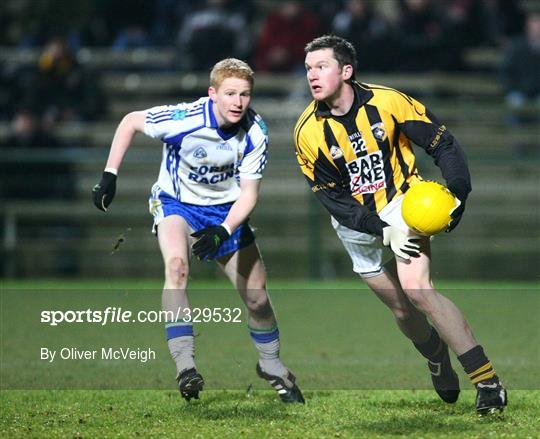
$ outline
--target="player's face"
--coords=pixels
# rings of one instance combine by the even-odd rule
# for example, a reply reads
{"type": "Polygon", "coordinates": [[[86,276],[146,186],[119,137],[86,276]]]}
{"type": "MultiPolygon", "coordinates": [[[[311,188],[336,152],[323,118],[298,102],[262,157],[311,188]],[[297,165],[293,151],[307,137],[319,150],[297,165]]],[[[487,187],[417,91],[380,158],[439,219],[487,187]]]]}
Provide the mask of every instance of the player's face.
{"type": "Polygon", "coordinates": [[[227,127],[239,122],[245,114],[249,106],[251,95],[251,85],[248,80],[234,77],[230,77],[223,80],[217,89],[213,87],[209,87],[209,95],[214,104],[214,112],[217,122],[220,127],[227,127]]]}
{"type": "Polygon", "coordinates": [[[306,53],[305,66],[307,74],[307,78],[312,95],[317,101],[330,101],[339,98],[344,81],[350,78],[352,74],[352,66],[347,65],[340,69],[339,62],[335,59],[333,49],[327,48],[306,53]]]}

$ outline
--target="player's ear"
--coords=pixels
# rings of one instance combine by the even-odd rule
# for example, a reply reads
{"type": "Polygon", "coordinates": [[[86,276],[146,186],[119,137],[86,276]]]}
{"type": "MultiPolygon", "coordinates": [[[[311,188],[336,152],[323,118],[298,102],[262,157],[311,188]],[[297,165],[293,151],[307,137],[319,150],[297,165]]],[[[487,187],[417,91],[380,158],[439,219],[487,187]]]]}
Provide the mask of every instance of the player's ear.
{"type": "Polygon", "coordinates": [[[208,94],[211,99],[214,103],[217,101],[217,91],[214,87],[210,86],[208,89],[208,94]]]}
{"type": "Polygon", "coordinates": [[[342,71],[342,77],[344,81],[351,79],[351,78],[353,75],[353,69],[352,65],[348,64],[347,64],[343,66],[342,71]]]}

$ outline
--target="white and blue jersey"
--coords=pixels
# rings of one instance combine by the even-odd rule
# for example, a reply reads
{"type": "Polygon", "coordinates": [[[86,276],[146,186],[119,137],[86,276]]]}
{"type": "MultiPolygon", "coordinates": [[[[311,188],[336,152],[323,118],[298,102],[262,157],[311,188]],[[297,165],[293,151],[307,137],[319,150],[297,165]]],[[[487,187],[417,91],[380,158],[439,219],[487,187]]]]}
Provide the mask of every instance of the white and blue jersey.
{"type": "MultiPolygon", "coordinates": [[[[221,224],[225,219],[233,203],[240,195],[239,179],[261,179],[267,160],[268,134],[264,122],[256,112],[250,109],[238,124],[226,130],[218,128],[210,98],[206,97],[191,103],[183,103],[176,105],[154,107],[146,111],[145,134],[163,140],[163,156],[158,179],[152,188],[152,193],[149,201],[150,211],[154,217],[154,232],[162,219],[170,215],[178,215],[184,218],[193,230],[197,231],[207,227],[221,224]]],[[[255,238],[249,226],[246,222],[240,226],[220,248],[214,257],[218,258],[253,243],[255,238]]]]}
{"type": "Polygon", "coordinates": [[[240,123],[228,130],[223,130],[218,127],[212,107],[212,101],[206,96],[192,103],[183,103],[176,105],[154,107],[148,110],[145,123],[145,135],[163,140],[163,155],[159,177],[152,190],[154,197],[163,191],[184,203],[205,206],[233,202],[239,197],[240,191],[238,178],[260,179],[267,160],[268,135],[266,127],[260,116],[250,108],[240,123]]]}

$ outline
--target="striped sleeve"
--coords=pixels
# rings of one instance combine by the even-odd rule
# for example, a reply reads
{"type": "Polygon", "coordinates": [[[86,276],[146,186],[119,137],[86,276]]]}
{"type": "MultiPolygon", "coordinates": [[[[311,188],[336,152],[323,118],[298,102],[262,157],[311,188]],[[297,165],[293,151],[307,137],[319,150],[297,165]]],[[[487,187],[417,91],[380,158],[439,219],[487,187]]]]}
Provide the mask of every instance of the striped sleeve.
{"type": "Polygon", "coordinates": [[[246,146],[238,168],[240,178],[251,179],[258,179],[262,178],[262,174],[267,162],[268,146],[268,134],[266,126],[261,117],[257,113],[254,116],[254,122],[251,126],[246,136],[246,146]]]}
{"type": "Polygon", "coordinates": [[[153,107],[147,110],[144,130],[145,134],[153,138],[157,138],[162,139],[172,133],[178,133],[178,124],[185,116],[187,109],[187,105],[183,103],[176,105],[165,105],[153,107]]]}

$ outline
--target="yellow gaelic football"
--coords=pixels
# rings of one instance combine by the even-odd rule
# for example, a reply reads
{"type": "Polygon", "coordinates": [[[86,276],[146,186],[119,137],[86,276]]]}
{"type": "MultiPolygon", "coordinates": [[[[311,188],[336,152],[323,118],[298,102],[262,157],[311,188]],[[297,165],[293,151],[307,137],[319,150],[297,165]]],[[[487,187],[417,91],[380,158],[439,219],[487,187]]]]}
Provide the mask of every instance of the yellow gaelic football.
{"type": "Polygon", "coordinates": [[[457,206],[457,200],[447,188],[438,182],[430,181],[423,181],[413,186],[405,193],[402,205],[402,214],[405,221],[411,229],[423,235],[431,236],[446,230],[451,220],[450,212],[457,206]]]}

